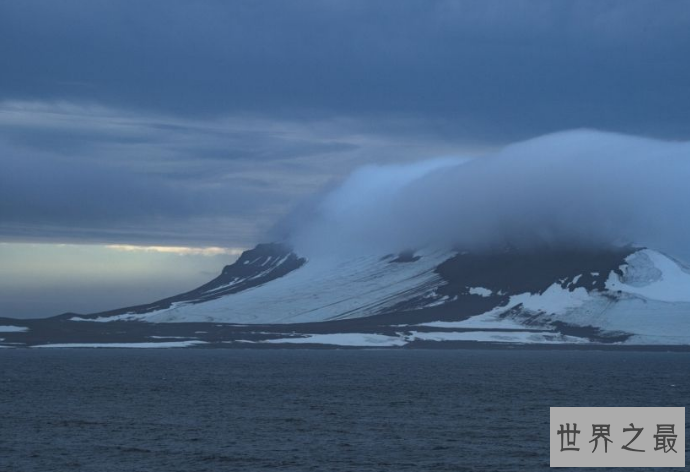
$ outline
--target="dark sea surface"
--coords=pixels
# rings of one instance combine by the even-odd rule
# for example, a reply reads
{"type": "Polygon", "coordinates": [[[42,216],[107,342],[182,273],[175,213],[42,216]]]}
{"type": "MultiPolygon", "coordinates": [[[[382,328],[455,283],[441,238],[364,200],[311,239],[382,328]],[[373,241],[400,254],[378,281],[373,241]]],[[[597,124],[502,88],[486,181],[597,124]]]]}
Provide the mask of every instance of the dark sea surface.
{"type": "Polygon", "coordinates": [[[94,350],[6,350],[0,352],[0,470],[13,472],[260,471],[533,471],[549,469],[549,406],[687,406],[690,399],[690,353],[498,350],[94,350]]]}

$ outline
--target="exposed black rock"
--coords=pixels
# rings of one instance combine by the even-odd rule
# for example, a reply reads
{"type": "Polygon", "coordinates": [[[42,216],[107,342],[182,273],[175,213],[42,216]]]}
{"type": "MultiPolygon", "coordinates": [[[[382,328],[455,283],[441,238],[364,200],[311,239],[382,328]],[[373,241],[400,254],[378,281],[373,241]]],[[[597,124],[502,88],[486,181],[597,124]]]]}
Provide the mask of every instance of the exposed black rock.
{"type": "Polygon", "coordinates": [[[420,257],[415,255],[415,251],[411,250],[407,250],[402,252],[394,259],[389,262],[394,263],[403,263],[414,262],[420,259],[420,257]]]}
{"type": "Polygon", "coordinates": [[[466,287],[483,287],[502,294],[511,295],[522,293],[542,293],[556,281],[564,288],[574,289],[581,286],[589,290],[605,290],[605,284],[610,272],[620,273],[619,267],[625,263],[625,258],[640,248],[626,247],[603,250],[587,249],[574,250],[550,249],[526,252],[511,250],[500,253],[477,254],[461,253],[438,266],[437,272],[448,284],[439,289],[440,293],[451,295],[463,294],[466,287]]]}

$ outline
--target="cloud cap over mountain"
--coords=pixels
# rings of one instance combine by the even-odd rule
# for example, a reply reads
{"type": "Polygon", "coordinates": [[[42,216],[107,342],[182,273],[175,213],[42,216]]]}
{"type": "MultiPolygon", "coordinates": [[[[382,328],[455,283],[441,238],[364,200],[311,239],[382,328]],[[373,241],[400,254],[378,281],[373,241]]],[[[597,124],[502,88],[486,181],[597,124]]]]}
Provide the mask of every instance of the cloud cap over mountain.
{"type": "Polygon", "coordinates": [[[371,166],[360,169],[307,210],[309,217],[293,224],[290,219],[285,224],[297,249],[307,253],[372,250],[382,252],[392,252],[432,245],[454,245],[466,250],[486,250],[510,247],[521,249],[570,246],[603,246],[621,244],[641,244],[675,252],[687,252],[690,238],[690,221],[687,217],[690,199],[687,177],[690,173],[690,142],[669,142],[602,132],[578,130],[549,135],[508,146],[501,151],[469,160],[440,159],[401,166],[371,166]]]}

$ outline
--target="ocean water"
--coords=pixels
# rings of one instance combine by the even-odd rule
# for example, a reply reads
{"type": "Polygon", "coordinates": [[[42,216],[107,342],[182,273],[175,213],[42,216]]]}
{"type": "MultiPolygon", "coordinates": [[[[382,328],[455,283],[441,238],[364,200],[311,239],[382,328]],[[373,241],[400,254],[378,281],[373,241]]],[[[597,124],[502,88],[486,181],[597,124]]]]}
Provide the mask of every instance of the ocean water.
{"type": "Polygon", "coordinates": [[[110,471],[124,472],[267,471],[535,471],[548,469],[549,406],[687,406],[690,396],[690,353],[538,350],[202,350],[7,350],[0,351],[0,470],[13,472],[110,471]]]}

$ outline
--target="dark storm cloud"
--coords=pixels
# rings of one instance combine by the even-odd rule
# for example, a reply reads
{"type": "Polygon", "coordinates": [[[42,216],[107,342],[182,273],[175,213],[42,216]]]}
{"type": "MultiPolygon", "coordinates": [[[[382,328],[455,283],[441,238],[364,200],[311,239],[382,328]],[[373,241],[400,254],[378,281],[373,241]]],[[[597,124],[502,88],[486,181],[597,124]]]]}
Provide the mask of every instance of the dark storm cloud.
{"type": "MultiPolygon", "coordinates": [[[[135,239],[143,241],[136,233],[146,232],[159,235],[164,228],[173,234],[181,221],[230,217],[245,217],[270,205],[271,191],[264,188],[260,189],[239,179],[235,185],[206,187],[197,180],[177,181],[168,177],[139,171],[129,166],[119,166],[115,163],[105,164],[87,159],[70,158],[48,153],[27,153],[18,148],[0,144],[3,171],[0,175],[0,227],[3,237],[24,239],[42,234],[55,235],[58,240],[64,240],[64,234],[74,233],[86,240],[114,241],[135,239]]],[[[165,239],[189,242],[189,232],[183,229],[177,236],[168,235],[165,239]]]]}
{"type": "Polygon", "coordinates": [[[690,137],[690,64],[685,56],[690,48],[690,5],[683,1],[485,1],[274,1],[194,2],[170,0],[155,2],[116,1],[34,1],[2,2],[0,14],[0,47],[6,67],[0,78],[0,94],[7,99],[89,99],[105,103],[170,111],[178,113],[224,114],[238,111],[287,115],[295,119],[314,116],[395,114],[445,118],[445,132],[502,140],[535,135],[558,129],[584,126],[671,137],[690,137]]]}
{"type": "Polygon", "coordinates": [[[313,140],[300,136],[289,135],[285,130],[275,128],[275,123],[253,124],[249,127],[250,120],[244,120],[244,124],[227,120],[205,121],[178,120],[167,117],[145,116],[99,107],[77,106],[69,104],[34,104],[22,102],[8,102],[0,105],[0,136],[10,144],[39,151],[45,151],[68,155],[91,153],[97,155],[104,148],[141,146],[150,148],[147,152],[187,155],[192,153],[195,159],[239,159],[272,160],[351,150],[355,147],[350,144],[333,140],[313,140]]]}
{"type": "Polygon", "coordinates": [[[184,120],[118,112],[100,107],[87,107],[6,102],[0,108],[0,238],[23,239],[80,239],[95,241],[156,242],[156,237],[168,242],[189,243],[252,243],[263,220],[275,215],[277,201],[284,205],[294,192],[289,182],[280,183],[280,178],[290,174],[289,167],[279,162],[301,156],[325,156],[351,150],[357,146],[326,139],[316,140],[275,123],[184,120]],[[272,174],[259,166],[262,162],[273,170],[272,174]],[[242,219],[250,220],[255,227],[252,231],[242,219]],[[205,226],[204,230],[195,229],[201,220],[205,226]],[[213,234],[222,227],[226,234],[213,234]]]}

